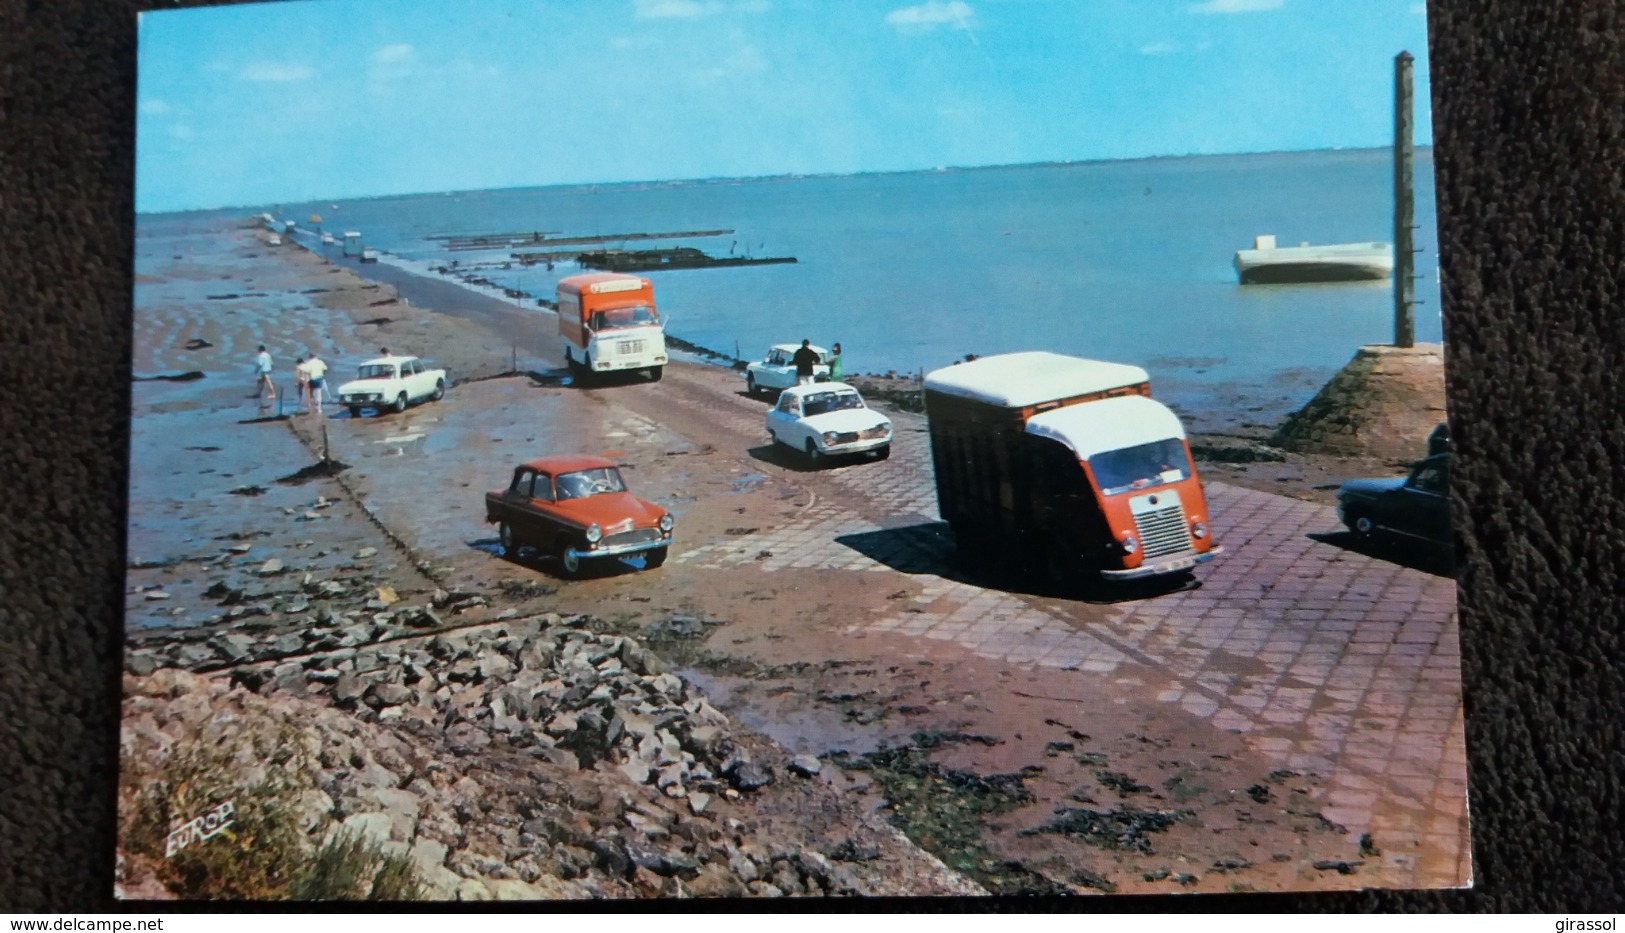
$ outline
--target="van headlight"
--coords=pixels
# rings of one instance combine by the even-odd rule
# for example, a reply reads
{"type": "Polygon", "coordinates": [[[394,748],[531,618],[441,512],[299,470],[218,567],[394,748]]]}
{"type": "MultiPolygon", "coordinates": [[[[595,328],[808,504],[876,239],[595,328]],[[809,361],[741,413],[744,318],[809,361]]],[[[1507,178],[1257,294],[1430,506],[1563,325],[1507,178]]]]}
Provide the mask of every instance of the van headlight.
{"type": "Polygon", "coordinates": [[[1199,539],[1205,538],[1207,533],[1207,527],[1204,522],[1198,521],[1192,524],[1191,529],[1191,533],[1194,538],[1199,539]]]}
{"type": "Polygon", "coordinates": [[[674,525],[674,520],[670,513],[665,513],[659,520],[659,529],[663,532],[670,532],[674,525]]]}
{"type": "Polygon", "coordinates": [[[1124,534],[1120,540],[1120,544],[1126,554],[1134,554],[1137,550],[1138,544],[1136,538],[1130,534],[1124,534]]]}
{"type": "Polygon", "coordinates": [[[585,532],[585,538],[591,544],[595,544],[602,539],[602,529],[598,524],[594,523],[587,528],[585,532]]]}

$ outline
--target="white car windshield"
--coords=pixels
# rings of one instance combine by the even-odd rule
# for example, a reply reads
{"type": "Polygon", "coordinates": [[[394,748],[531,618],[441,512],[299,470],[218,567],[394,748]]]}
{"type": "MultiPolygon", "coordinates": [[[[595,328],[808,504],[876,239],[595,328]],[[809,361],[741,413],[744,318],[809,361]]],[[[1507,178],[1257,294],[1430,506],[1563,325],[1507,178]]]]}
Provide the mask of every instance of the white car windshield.
{"type": "Polygon", "coordinates": [[[1177,437],[1162,440],[1094,455],[1088,461],[1103,494],[1109,496],[1168,483],[1179,482],[1194,473],[1182,442],[1177,437]]]}
{"type": "Polygon", "coordinates": [[[387,379],[395,377],[395,369],[394,365],[370,364],[359,367],[359,378],[363,380],[372,379],[387,379]]]}
{"type": "Polygon", "coordinates": [[[598,331],[659,324],[658,313],[651,306],[640,306],[611,309],[595,312],[592,317],[591,324],[593,330],[598,331]]]}
{"type": "Polygon", "coordinates": [[[840,410],[865,408],[861,395],[855,392],[823,392],[807,395],[804,400],[804,416],[810,417],[840,410]]]}
{"type": "Polygon", "coordinates": [[[610,467],[586,470],[560,475],[556,481],[557,497],[559,501],[588,497],[609,493],[624,492],[625,487],[617,468],[610,467]]]}

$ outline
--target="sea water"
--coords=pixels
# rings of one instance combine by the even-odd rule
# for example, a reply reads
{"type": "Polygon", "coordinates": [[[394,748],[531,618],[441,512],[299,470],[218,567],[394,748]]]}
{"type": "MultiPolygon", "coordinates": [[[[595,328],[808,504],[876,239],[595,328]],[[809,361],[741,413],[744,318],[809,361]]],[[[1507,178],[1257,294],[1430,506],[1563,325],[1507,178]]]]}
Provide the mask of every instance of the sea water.
{"type": "MultiPolygon", "coordinates": [[[[326,231],[357,230],[389,260],[422,270],[455,262],[502,287],[549,299],[558,278],[581,271],[573,262],[528,266],[511,261],[513,249],[451,252],[437,236],[527,232],[563,237],[712,230],[732,232],[707,238],[620,241],[537,250],[696,247],[716,256],[795,257],[795,263],[649,272],[670,333],[700,346],[753,359],[780,342],[842,343],[848,373],[918,373],[976,355],[1037,349],[1137,364],[1150,370],[1155,392],[1180,408],[1211,413],[1215,404],[1242,413],[1220,421],[1272,421],[1305,403],[1362,345],[1393,340],[1393,282],[1245,287],[1238,285],[1232,257],[1260,234],[1274,234],[1281,246],[1393,240],[1393,162],[1388,149],[1176,158],[858,175],[618,184],[462,192],[268,206],[283,217],[321,214],[326,231]]],[[[1416,155],[1416,340],[1442,341],[1431,150],[1416,155]]]]}

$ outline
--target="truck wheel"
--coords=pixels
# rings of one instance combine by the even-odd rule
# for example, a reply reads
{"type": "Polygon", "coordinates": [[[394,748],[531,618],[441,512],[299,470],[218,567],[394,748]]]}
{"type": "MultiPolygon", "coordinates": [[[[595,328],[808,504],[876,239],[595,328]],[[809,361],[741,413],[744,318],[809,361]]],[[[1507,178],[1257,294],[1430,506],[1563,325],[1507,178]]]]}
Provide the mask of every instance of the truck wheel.
{"type": "Polygon", "coordinates": [[[351,418],[358,419],[362,417],[361,412],[362,411],[361,406],[350,405],[348,408],[351,418]]]}
{"type": "Polygon", "coordinates": [[[405,411],[407,407],[408,401],[406,393],[402,392],[397,397],[392,406],[394,412],[401,413],[405,411]]]}
{"type": "Polygon", "coordinates": [[[437,380],[434,391],[431,396],[432,401],[439,401],[443,399],[445,392],[444,380],[437,380]]]}
{"type": "Polygon", "coordinates": [[[889,458],[891,449],[889,444],[876,449],[875,454],[875,460],[885,460],[889,458]]]}
{"type": "Polygon", "coordinates": [[[499,524],[499,539],[503,555],[510,558],[517,558],[520,545],[517,537],[511,525],[505,521],[499,524]]]}
{"type": "Polygon", "coordinates": [[[657,382],[661,381],[663,374],[663,366],[656,366],[649,369],[649,377],[651,382],[657,382]]]}
{"type": "Polygon", "coordinates": [[[820,462],[820,454],[814,440],[808,439],[805,443],[805,451],[806,457],[809,463],[816,464],[820,462]]]}
{"type": "Polygon", "coordinates": [[[659,547],[645,552],[645,569],[654,569],[663,565],[667,558],[669,547],[659,547]]]}

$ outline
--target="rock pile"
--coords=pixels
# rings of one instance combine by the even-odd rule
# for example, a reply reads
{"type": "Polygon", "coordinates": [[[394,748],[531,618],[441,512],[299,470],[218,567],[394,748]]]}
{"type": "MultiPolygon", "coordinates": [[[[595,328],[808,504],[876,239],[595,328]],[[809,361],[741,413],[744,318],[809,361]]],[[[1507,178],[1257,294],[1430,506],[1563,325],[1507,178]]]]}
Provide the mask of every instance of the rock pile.
{"type": "MultiPolygon", "coordinates": [[[[780,748],[739,729],[634,638],[592,631],[588,618],[546,615],[376,644],[335,647],[295,659],[243,664],[211,680],[176,669],[126,679],[125,755],[156,763],[182,742],[253,749],[255,736],[292,726],[313,753],[309,785],[291,805],[312,845],[339,832],[359,835],[411,860],[432,899],[500,899],[980,892],[815,776],[824,769],[815,757],[788,761],[780,748]],[[876,862],[836,859],[846,852],[885,853],[876,862]]],[[[264,764],[248,753],[235,764],[249,783],[264,764]]]]}

